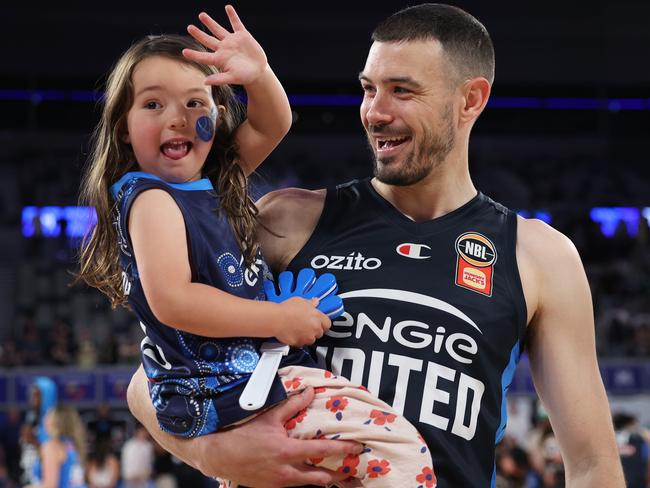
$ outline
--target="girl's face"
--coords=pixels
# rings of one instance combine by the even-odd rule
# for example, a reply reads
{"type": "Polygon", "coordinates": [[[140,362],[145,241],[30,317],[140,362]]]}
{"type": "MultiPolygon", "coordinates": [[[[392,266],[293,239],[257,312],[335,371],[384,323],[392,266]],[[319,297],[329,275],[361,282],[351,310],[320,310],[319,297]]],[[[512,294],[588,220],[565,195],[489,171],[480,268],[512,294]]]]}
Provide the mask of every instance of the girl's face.
{"type": "Polygon", "coordinates": [[[153,56],[140,61],[132,72],[133,103],[127,115],[127,133],[124,137],[124,142],[131,144],[140,169],[145,172],[156,175],[166,181],[176,183],[194,181],[200,178],[202,167],[213,143],[213,135],[208,139],[203,132],[202,137],[198,137],[196,123],[200,117],[214,115],[216,108],[211,95],[210,87],[204,84],[205,75],[194,67],[175,60],[159,56],[153,56]]]}

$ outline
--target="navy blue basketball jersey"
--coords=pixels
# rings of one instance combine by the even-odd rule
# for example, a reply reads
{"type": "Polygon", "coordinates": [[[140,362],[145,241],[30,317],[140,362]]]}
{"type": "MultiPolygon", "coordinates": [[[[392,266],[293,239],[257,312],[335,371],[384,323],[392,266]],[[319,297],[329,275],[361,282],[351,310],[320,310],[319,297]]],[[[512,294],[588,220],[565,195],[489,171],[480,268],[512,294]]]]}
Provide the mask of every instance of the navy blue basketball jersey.
{"type": "Polygon", "coordinates": [[[356,180],[327,191],[323,213],[311,237],[288,267],[294,272],[306,266],[335,274],[346,311],[316,344],[316,351],[322,366],[366,386],[414,424],[430,447],[439,488],[488,487],[495,484],[495,446],[503,435],[506,419],[505,397],[521,352],[526,325],[526,307],[515,256],[517,215],[480,193],[465,205],[442,217],[418,224],[402,214],[376,192],[368,180],[356,180]]]}
{"type": "MultiPolygon", "coordinates": [[[[210,181],[206,179],[180,184],[170,184],[153,175],[134,171],[123,176],[111,189],[117,204],[114,216],[114,224],[117,229],[124,288],[130,306],[139,320],[146,335],[141,344],[142,361],[149,381],[150,391],[161,428],[170,433],[186,436],[204,435],[246,417],[251,414],[238,408],[238,399],[244,385],[258,362],[260,340],[248,338],[218,338],[203,337],[169,327],[158,320],[147,303],[139,277],[137,266],[128,232],[128,218],[131,205],[140,193],[149,189],[161,189],[170,194],[180,209],[184,218],[192,277],[192,281],[206,284],[243,298],[258,300],[265,300],[262,281],[267,268],[260,256],[251,268],[245,268],[239,245],[225,214],[219,210],[219,200],[210,181]]],[[[280,382],[277,378],[266,405],[271,405],[287,397],[280,382]]]]}

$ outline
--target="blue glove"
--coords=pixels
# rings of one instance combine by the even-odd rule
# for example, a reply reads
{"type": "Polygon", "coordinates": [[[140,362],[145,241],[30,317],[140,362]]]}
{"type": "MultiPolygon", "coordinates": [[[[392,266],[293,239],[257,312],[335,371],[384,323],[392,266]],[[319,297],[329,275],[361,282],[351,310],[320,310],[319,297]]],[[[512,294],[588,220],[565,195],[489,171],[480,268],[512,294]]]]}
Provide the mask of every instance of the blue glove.
{"type": "Polygon", "coordinates": [[[266,293],[268,301],[279,303],[293,297],[300,297],[305,299],[318,298],[319,302],[317,309],[324,313],[332,320],[343,314],[344,310],[342,299],[336,294],[338,287],[335,277],[330,273],[325,273],[316,278],[314,270],[310,268],[304,268],[299,272],[294,284],[294,276],[292,272],[286,271],[282,272],[278,277],[279,294],[277,291],[273,282],[268,280],[264,282],[264,289],[266,293]]]}

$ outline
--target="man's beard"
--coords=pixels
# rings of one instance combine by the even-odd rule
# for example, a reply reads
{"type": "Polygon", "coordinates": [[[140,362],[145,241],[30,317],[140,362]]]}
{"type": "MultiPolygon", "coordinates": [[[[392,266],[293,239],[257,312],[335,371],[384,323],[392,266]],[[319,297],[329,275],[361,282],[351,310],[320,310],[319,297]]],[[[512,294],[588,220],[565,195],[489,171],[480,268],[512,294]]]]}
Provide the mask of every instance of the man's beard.
{"type": "Polygon", "coordinates": [[[394,157],[378,159],[373,149],[373,174],[381,183],[397,186],[406,186],[415,184],[427,177],[435,169],[440,166],[454,146],[454,139],[453,120],[451,112],[451,107],[447,107],[442,119],[442,131],[436,134],[428,128],[424,128],[422,142],[412,149],[410,153],[405,156],[401,164],[397,165],[393,163],[394,157]]]}

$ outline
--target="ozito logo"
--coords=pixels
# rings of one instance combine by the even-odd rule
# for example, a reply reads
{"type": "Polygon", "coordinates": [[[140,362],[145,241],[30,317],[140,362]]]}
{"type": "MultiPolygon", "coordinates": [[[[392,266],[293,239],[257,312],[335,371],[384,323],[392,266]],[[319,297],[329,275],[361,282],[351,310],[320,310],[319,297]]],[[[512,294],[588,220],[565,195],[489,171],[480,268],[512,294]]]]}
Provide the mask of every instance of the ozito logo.
{"type": "Polygon", "coordinates": [[[315,269],[321,269],[323,268],[335,270],[373,270],[379,268],[383,262],[377,258],[367,258],[358,252],[353,252],[346,256],[334,256],[316,255],[311,261],[311,267],[315,269]]]}
{"type": "Polygon", "coordinates": [[[456,283],[457,285],[488,296],[492,296],[492,284],[494,269],[494,265],[497,259],[496,247],[489,239],[481,234],[474,232],[469,232],[461,235],[456,239],[455,248],[458,256],[456,276],[456,283]]]}
{"type": "Polygon", "coordinates": [[[427,259],[432,256],[425,254],[432,249],[428,246],[423,244],[405,243],[401,243],[396,247],[396,251],[399,255],[410,258],[415,259],[427,259]]]}

